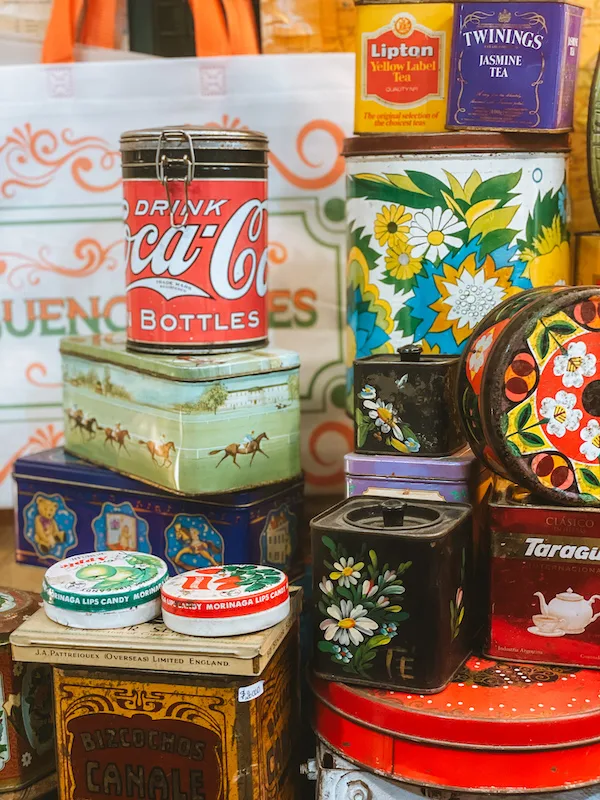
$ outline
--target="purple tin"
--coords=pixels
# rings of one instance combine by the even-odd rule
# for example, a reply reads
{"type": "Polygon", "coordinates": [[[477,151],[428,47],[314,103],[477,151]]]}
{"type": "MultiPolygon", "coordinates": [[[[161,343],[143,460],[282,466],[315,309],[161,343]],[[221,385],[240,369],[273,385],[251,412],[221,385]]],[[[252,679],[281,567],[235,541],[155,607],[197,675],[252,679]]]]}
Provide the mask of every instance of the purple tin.
{"type": "Polygon", "coordinates": [[[455,11],[447,123],[448,128],[492,129],[502,131],[533,130],[551,132],[572,130],[574,96],[583,8],[569,3],[555,2],[472,2],[456,3],[455,11]]]}
{"type": "Polygon", "coordinates": [[[301,476],[294,480],[224,495],[188,498],[167,493],[65,453],[61,447],[17,459],[13,472],[16,485],[15,515],[16,557],[19,562],[46,567],[68,556],[99,550],[129,550],[153,553],[165,559],[171,574],[187,570],[224,564],[247,563],[268,564],[295,576],[303,571],[304,546],[308,540],[303,531],[302,518],[304,484],[301,476]]]}

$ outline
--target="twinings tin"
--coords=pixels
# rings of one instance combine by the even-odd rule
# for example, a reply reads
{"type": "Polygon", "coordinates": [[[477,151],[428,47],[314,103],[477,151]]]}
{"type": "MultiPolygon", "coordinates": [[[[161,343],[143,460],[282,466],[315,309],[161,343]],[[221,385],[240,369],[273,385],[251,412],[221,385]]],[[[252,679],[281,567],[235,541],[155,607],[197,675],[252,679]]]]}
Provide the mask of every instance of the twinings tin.
{"type": "Polygon", "coordinates": [[[354,395],[355,447],[356,453],[438,457],[450,455],[464,446],[465,441],[455,400],[455,390],[459,361],[457,356],[422,355],[422,348],[418,345],[408,345],[398,349],[397,355],[382,354],[357,360],[354,364],[354,395]]]}
{"type": "Polygon", "coordinates": [[[473,0],[456,4],[453,38],[452,67],[450,80],[447,123],[449,128],[491,129],[508,131],[529,130],[556,132],[572,130],[573,111],[583,7],[561,2],[483,2],[473,0]]]}
{"type": "Polygon", "coordinates": [[[441,691],[471,652],[473,631],[472,519],[470,506],[444,502],[387,499],[379,497],[361,496],[345,500],[312,520],[313,588],[315,644],[313,666],[317,675],[327,679],[424,693],[441,691]]]}
{"type": "Polygon", "coordinates": [[[49,618],[56,622],[69,627],[92,629],[120,628],[143,623],[153,619],[160,613],[160,589],[167,577],[167,565],[154,555],[135,552],[116,552],[106,551],[70,557],[49,567],[44,576],[42,590],[44,609],[49,618]]]}
{"type": "Polygon", "coordinates": [[[69,455],[61,447],[16,459],[13,474],[16,483],[15,528],[17,561],[45,567],[68,556],[102,550],[150,552],[166,560],[171,574],[187,570],[233,563],[255,563],[276,567],[291,575],[300,574],[307,544],[303,514],[303,478],[245,491],[195,498],[175,496],[69,455]]]}
{"type": "Polygon", "coordinates": [[[204,495],[248,489],[299,477],[300,473],[300,421],[299,358],[296,352],[274,349],[227,354],[217,357],[158,356],[127,351],[123,336],[70,337],[61,341],[64,389],[65,449],[70,453],[167,490],[187,495],[204,495]]]}
{"type": "MultiPolygon", "coordinates": [[[[315,696],[315,731],[328,749],[357,765],[390,778],[428,788],[494,795],[554,792],[594,785],[600,782],[600,671],[510,663],[472,657],[443,692],[427,698],[417,694],[372,689],[313,679],[315,696]]],[[[386,796],[375,793],[377,800],[386,796]]]]}
{"type": "Polygon", "coordinates": [[[25,800],[40,797],[53,789],[55,782],[53,774],[55,769],[54,732],[50,668],[44,664],[17,663],[13,660],[9,643],[9,636],[21,623],[38,610],[40,603],[39,595],[2,587],[0,591],[0,794],[14,800],[25,800]]]}
{"type": "Polygon", "coordinates": [[[447,103],[447,92],[454,7],[452,3],[428,2],[396,2],[392,0],[357,0],[355,133],[417,133],[445,130],[447,103]]]}
{"type": "Polygon", "coordinates": [[[225,567],[216,567],[193,570],[169,579],[161,587],[162,612],[164,622],[170,629],[183,634],[199,636],[234,636],[251,633],[272,627],[287,617],[290,610],[289,590],[287,576],[279,570],[253,565],[232,565],[225,567]]]}
{"type": "Polygon", "coordinates": [[[577,234],[575,238],[575,283],[581,285],[600,285],[600,232],[585,233],[577,234]]]}
{"type": "Polygon", "coordinates": [[[265,134],[243,130],[207,129],[184,126],[173,128],[160,128],[125,132],[121,138],[126,226],[126,282],[128,317],[127,346],[132,349],[153,353],[188,354],[251,349],[267,344],[267,187],[268,143],[265,134]]]}

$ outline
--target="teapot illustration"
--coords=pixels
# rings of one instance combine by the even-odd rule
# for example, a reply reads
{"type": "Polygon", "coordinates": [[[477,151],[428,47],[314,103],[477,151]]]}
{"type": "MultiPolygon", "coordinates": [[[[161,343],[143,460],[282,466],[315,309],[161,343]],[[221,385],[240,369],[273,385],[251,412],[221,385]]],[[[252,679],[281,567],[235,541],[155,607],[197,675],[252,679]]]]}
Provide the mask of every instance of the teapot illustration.
{"type": "Polygon", "coordinates": [[[566,633],[573,634],[582,633],[589,624],[600,617],[600,613],[593,614],[593,601],[600,599],[600,595],[594,595],[587,600],[570,588],[565,592],[559,593],[547,604],[542,592],[536,592],[535,596],[539,598],[541,611],[544,616],[554,617],[560,621],[560,628],[566,633]]]}

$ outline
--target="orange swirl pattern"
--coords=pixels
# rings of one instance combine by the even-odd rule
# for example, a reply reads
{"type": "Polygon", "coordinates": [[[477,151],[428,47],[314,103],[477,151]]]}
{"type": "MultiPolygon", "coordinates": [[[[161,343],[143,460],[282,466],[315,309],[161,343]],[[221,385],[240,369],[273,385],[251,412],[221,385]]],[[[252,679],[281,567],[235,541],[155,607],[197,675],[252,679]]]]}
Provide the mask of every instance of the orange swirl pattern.
{"type": "Polygon", "coordinates": [[[305,476],[308,485],[323,487],[334,487],[342,484],[344,480],[344,472],[341,459],[334,453],[332,457],[326,458],[319,453],[319,448],[325,435],[330,434],[337,434],[343,439],[346,452],[354,449],[354,436],[351,424],[339,421],[327,421],[318,426],[312,431],[309,441],[309,454],[317,465],[327,468],[334,468],[334,472],[324,475],[306,471],[305,476]]]}
{"type": "Polygon", "coordinates": [[[23,446],[9,458],[9,459],[0,469],[0,484],[2,484],[11,473],[14,462],[20,457],[56,447],[60,444],[63,439],[63,432],[55,428],[53,424],[49,424],[44,428],[38,428],[33,435],[31,435],[23,446]]]}
{"type": "Polygon", "coordinates": [[[35,362],[28,365],[25,371],[26,380],[35,387],[52,389],[59,388],[63,385],[59,382],[50,382],[42,380],[47,376],[47,368],[42,362],[35,362]],[[41,379],[36,377],[36,373],[40,375],[41,379]]]}
{"type": "Polygon", "coordinates": [[[280,242],[269,242],[268,248],[269,264],[281,265],[287,262],[288,256],[288,251],[284,244],[280,242]]]}

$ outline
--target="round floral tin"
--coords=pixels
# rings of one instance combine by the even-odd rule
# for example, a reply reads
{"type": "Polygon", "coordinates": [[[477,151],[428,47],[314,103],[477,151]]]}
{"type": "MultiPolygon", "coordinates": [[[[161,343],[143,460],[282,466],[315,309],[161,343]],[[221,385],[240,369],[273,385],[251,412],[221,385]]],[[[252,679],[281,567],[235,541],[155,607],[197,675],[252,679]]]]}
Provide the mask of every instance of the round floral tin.
{"type": "Polygon", "coordinates": [[[290,610],[289,588],[287,576],[278,569],[253,565],[236,565],[192,570],[169,579],[161,588],[163,619],[168,627],[177,632],[194,636],[232,636],[252,633],[270,628],[286,618],[290,610]]]}
{"type": "Polygon", "coordinates": [[[50,619],[65,626],[88,629],[105,629],[126,627],[150,621],[160,614],[160,587],[169,574],[164,560],[150,554],[135,552],[108,551],[70,557],[51,566],[45,573],[42,589],[42,598],[45,611],[50,619]]]}

